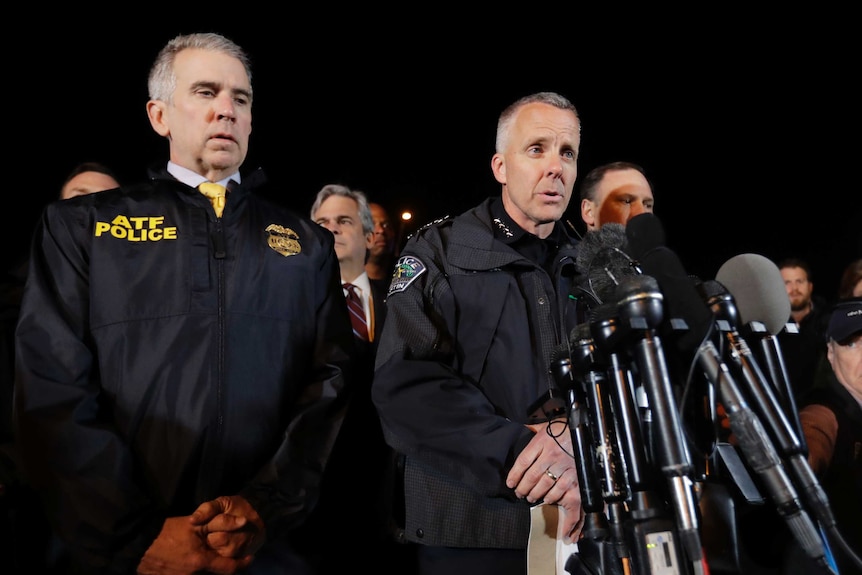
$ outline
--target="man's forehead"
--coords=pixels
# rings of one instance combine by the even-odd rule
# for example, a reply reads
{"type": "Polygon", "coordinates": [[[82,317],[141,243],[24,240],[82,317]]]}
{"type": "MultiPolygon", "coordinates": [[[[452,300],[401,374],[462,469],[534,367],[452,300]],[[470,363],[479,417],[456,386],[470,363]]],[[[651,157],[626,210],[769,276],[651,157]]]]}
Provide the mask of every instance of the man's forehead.
{"type": "Polygon", "coordinates": [[[524,106],[519,110],[514,123],[516,133],[520,131],[522,136],[531,137],[540,136],[555,137],[561,134],[571,139],[574,143],[578,143],[580,139],[579,121],[572,111],[562,109],[543,103],[532,103],[524,106]]]}
{"type": "Polygon", "coordinates": [[[603,194],[628,194],[640,197],[647,197],[652,198],[653,195],[646,179],[639,171],[631,169],[625,170],[616,170],[607,172],[603,178],[599,187],[603,194]]]}
{"type": "Polygon", "coordinates": [[[203,82],[219,84],[234,90],[250,91],[250,86],[246,69],[242,62],[234,56],[221,52],[196,48],[189,48],[177,53],[174,62],[174,72],[178,80],[188,83],[198,83],[203,82]]]}

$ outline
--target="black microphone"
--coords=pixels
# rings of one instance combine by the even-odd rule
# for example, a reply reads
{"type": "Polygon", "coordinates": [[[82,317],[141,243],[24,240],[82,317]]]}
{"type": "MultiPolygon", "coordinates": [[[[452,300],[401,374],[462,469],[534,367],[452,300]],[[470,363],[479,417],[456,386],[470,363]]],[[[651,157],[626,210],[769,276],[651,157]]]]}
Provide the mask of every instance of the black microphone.
{"type": "Polygon", "coordinates": [[[613,450],[609,448],[610,434],[604,417],[596,417],[594,408],[590,408],[590,401],[595,402],[605,376],[597,358],[597,351],[590,340],[588,324],[581,324],[572,331],[570,339],[555,350],[552,356],[551,371],[557,384],[566,394],[568,401],[569,423],[583,509],[585,514],[582,536],[577,556],[571,556],[565,567],[572,573],[587,573],[591,575],[624,575],[621,560],[627,553],[620,526],[610,524],[605,513],[605,497],[622,500],[623,496],[618,487],[617,474],[621,472],[613,457],[613,450]],[[598,477],[593,475],[597,469],[605,482],[601,485],[598,477]]]}
{"type": "MultiPolygon", "coordinates": [[[[682,433],[682,426],[661,340],[656,330],[663,320],[665,298],[661,291],[657,280],[650,276],[643,275],[623,278],[616,291],[620,323],[630,329],[629,344],[653,413],[659,437],[655,450],[659,466],[667,481],[682,545],[687,557],[695,564],[699,564],[702,558],[702,549],[698,529],[698,521],[691,477],[693,469],[682,433]]],[[[686,280],[691,287],[691,281],[686,275],[686,280]]]]}
{"type": "Polygon", "coordinates": [[[637,261],[644,274],[655,278],[664,297],[665,313],[679,349],[688,351],[696,349],[712,326],[712,317],[696,290],[692,278],[686,272],[677,255],[664,245],[664,231],[660,221],[653,213],[642,213],[629,220],[626,227],[629,255],[637,261]]]}
{"type": "Polygon", "coordinates": [[[597,468],[601,470],[612,465],[607,456],[610,451],[597,448],[598,441],[604,441],[602,429],[591,427],[586,386],[594,383],[603,376],[602,372],[593,368],[593,351],[590,345],[576,336],[579,327],[573,330],[570,342],[566,342],[554,351],[551,364],[551,371],[557,384],[567,396],[569,408],[569,425],[572,436],[576,467],[578,472],[583,508],[587,514],[604,510],[604,499],[601,487],[593,474],[597,468]]]}
{"type": "MultiPolygon", "coordinates": [[[[612,404],[619,438],[625,439],[620,449],[625,468],[629,494],[627,519],[624,523],[628,554],[636,573],[648,573],[655,569],[667,569],[672,573],[682,564],[682,550],[676,542],[677,532],[673,521],[666,517],[666,505],[653,488],[662,473],[651,464],[646,442],[642,438],[635,405],[635,378],[629,366],[630,359],[629,344],[632,337],[632,328],[619,319],[619,306],[613,303],[605,303],[591,312],[590,330],[598,350],[607,358],[608,372],[614,382],[612,404]]],[[[644,426],[644,434],[648,433],[652,418],[645,415],[640,421],[644,426]]],[[[641,384],[641,398],[648,400],[641,384]]],[[[608,505],[609,514],[615,512],[614,506],[608,505]]]]}

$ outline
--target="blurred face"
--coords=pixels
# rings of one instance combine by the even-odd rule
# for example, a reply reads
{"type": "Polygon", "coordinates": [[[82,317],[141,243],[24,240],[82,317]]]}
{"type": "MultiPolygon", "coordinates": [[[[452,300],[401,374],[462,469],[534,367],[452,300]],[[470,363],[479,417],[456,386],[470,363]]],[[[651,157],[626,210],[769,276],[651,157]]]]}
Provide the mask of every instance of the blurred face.
{"type": "Polygon", "coordinates": [[[597,231],[604,223],[616,223],[624,225],[633,217],[645,212],[653,212],[654,199],[650,186],[644,175],[637,170],[631,169],[607,171],[597,187],[595,200],[584,199],[581,203],[581,213],[582,219],[587,225],[588,230],[597,231]]]}
{"type": "Polygon", "coordinates": [[[395,231],[385,210],[381,205],[374,203],[368,203],[374,224],[374,231],[372,244],[370,250],[370,256],[373,258],[379,258],[391,253],[394,251],[395,231]]]}
{"type": "Polygon", "coordinates": [[[67,199],[76,196],[85,195],[119,187],[119,183],[112,177],[101,172],[90,171],[78,174],[72,178],[65,184],[61,190],[60,199],[67,199]]]}
{"type": "Polygon", "coordinates": [[[503,204],[510,217],[525,230],[542,238],[547,237],[553,229],[554,223],[562,217],[569,203],[577,173],[577,160],[580,141],[579,123],[575,113],[542,103],[533,103],[522,107],[516,114],[511,126],[506,149],[493,155],[491,165],[495,177],[503,186],[502,196],[503,204]]]}
{"type": "Polygon", "coordinates": [[[363,231],[357,202],[350,198],[337,195],[331,195],[323,202],[313,217],[315,222],[328,229],[334,234],[335,242],[335,251],[340,265],[342,277],[349,282],[356,278],[364,269],[366,252],[371,246],[373,233],[365,234],[363,231]]]}
{"type": "Polygon", "coordinates": [[[827,357],[837,378],[842,384],[858,401],[862,401],[862,332],[852,337],[843,346],[831,339],[827,347],[827,357]]]}
{"type": "Polygon", "coordinates": [[[170,139],[170,160],[198,173],[212,181],[217,181],[236,172],[246,157],[252,125],[251,104],[251,87],[243,64],[235,58],[218,52],[196,49],[186,49],[175,56],[174,68],[177,84],[170,103],[152,99],[148,104],[148,113],[152,127],[161,135],[170,139]]]}
{"type": "Polygon", "coordinates": [[[813,288],[813,283],[808,280],[808,277],[804,269],[797,267],[786,267],[779,270],[784,281],[788,297],[790,301],[792,311],[799,311],[807,309],[810,305],[813,288]]]}

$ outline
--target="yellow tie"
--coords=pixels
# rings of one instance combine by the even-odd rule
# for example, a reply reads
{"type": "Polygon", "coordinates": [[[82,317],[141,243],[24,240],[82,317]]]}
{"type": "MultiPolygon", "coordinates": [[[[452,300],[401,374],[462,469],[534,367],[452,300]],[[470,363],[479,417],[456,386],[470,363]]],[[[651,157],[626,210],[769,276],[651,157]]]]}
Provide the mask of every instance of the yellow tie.
{"type": "Polygon", "coordinates": [[[226,188],[219,184],[208,182],[203,182],[198,187],[201,192],[210,199],[216,214],[219,219],[222,215],[226,200],[226,188]]]}

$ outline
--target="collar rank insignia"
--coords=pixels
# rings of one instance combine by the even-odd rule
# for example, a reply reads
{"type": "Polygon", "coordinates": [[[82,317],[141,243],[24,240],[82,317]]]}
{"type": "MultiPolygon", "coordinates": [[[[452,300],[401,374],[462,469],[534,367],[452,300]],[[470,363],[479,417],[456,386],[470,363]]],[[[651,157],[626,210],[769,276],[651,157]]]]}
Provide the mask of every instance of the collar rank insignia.
{"type": "Polygon", "coordinates": [[[510,238],[514,236],[514,235],[505,223],[502,222],[500,218],[494,218],[493,221],[506,237],[510,238]]]}

